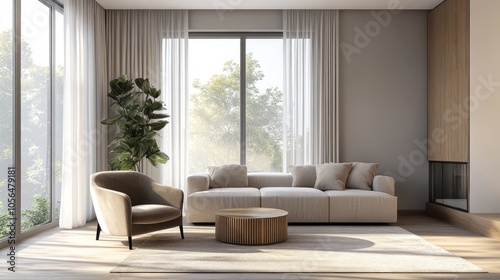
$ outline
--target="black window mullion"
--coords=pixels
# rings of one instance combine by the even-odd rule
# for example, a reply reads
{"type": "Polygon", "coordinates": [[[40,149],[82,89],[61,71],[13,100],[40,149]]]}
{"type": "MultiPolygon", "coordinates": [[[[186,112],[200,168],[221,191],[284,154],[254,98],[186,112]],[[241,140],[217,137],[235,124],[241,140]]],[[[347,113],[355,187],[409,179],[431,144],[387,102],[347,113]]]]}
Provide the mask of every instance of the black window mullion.
{"type": "Polygon", "coordinates": [[[15,226],[16,224],[15,230],[16,236],[21,236],[21,219],[22,215],[21,208],[22,199],[21,194],[22,190],[21,177],[21,140],[21,83],[21,35],[21,0],[13,0],[14,14],[14,37],[13,39],[14,55],[14,98],[14,157],[16,172],[15,183],[16,181],[15,197],[16,201],[15,208],[16,217],[15,226]]]}
{"type": "Polygon", "coordinates": [[[240,165],[246,165],[246,36],[242,35],[240,38],[240,165]]]}
{"type": "Polygon", "coordinates": [[[56,197],[55,193],[56,179],[55,173],[56,165],[55,161],[56,157],[55,145],[56,133],[54,126],[55,126],[55,108],[56,108],[54,95],[56,91],[55,81],[56,77],[56,62],[55,49],[56,43],[55,32],[56,28],[55,24],[56,10],[54,6],[50,6],[50,51],[50,63],[49,67],[50,71],[50,78],[49,85],[50,89],[49,98],[49,104],[50,124],[49,133],[50,137],[48,141],[50,144],[50,163],[51,169],[49,173],[50,175],[50,203],[51,207],[50,216],[50,221],[48,222],[53,222],[55,219],[55,211],[56,207],[55,200],[56,202],[55,196],[56,197]]]}

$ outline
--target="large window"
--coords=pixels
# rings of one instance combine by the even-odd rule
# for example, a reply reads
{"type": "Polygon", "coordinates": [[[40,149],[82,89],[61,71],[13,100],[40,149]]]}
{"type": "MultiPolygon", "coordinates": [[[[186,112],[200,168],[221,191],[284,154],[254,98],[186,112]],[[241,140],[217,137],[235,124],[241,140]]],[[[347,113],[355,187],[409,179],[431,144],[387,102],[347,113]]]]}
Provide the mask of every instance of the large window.
{"type": "Polygon", "coordinates": [[[1,163],[0,178],[1,182],[0,189],[0,240],[13,234],[7,231],[5,221],[11,219],[13,213],[19,214],[15,232],[17,237],[23,237],[25,232],[34,233],[33,229],[54,225],[58,218],[60,195],[61,171],[62,125],[64,46],[64,19],[61,8],[51,1],[26,0],[20,1],[13,0],[3,4],[0,22],[0,49],[1,85],[0,92],[2,116],[2,129],[0,159],[1,163]],[[5,206],[8,201],[7,171],[8,167],[15,167],[18,174],[16,185],[16,203],[8,204],[8,212],[5,206]],[[16,25],[21,35],[16,45],[12,40],[16,25]],[[20,10],[16,10],[14,3],[20,3],[20,10]],[[20,62],[16,68],[16,61],[20,62]],[[21,86],[16,89],[16,84],[21,86]]]}
{"type": "Polygon", "coordinates": [[[283,75],[282,57],[283,43],[282,36],[278,34],[264,34],[218,35],[196,34],[189,38],[189,88],[188,151],[189,173],[204,171],[207,166],[234,163],[247,164],[249,171],[282,171],[283,137],[282,93],[283,75]]]}
{"type": "Polygon", "coordinates": [[[7,235],[7,226],[10,217],[8,209],[8,168],[14,166],[14,160],[13,156],[14,152],[13,123],[13,100],[14,95],[13,70],[13,5],[13,1],[5,1],[2,5],[0,12],[0,109],[2,113],[0,115],[0,125],[2,133],[0,133],[0,231],[0,238],[7,235]]]}
{"type": "Polygon", "coordinates": [[[20,170],[22,191],[22,231],[26,230],[37,225],[46,223],[50,221],[50,214],[51,194],[50,190],[51,182],[51,161],[52,157],[51,150],[51,94],[50,66],[51,62],[50,47],[50,7],[36,0],[24,0],[22,4],[22,11],[21,72],[21,166],[20,170]]]}

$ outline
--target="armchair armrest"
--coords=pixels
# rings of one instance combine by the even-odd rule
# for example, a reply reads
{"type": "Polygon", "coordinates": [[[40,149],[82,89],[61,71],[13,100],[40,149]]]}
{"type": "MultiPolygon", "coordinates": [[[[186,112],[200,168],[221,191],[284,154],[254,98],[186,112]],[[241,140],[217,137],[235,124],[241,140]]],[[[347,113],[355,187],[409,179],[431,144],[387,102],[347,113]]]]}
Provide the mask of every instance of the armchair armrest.
{"type": "Polygon", "coordinates": [[[184,192],[180,189],[169,186],[163,185],[152,181],[151,187],[155,197],[150,198],[155,202],[162,204],[167,204],[182,210],[184,197],[184,192]]]}
{"type": "Polygon", "coordinates": [[[198,174],[193,174],[188,176],[187,181],[187,189],[186,187],[188,197],[191,194],[196,192],[205,191],[209,189],[210,179],[210,177],[208,173],[196,173],[198,174]]]}
{"type": "Polygon", "coordinates": [[[109,234],[119,236],[130,236],[132,233],[132,209],[131,211],[132,204],[129,196],[121,192],[116,191],[103,188],[94,185],[91,189],[91,194],[93,198],[96,215],[102,230],[103,231],[109,234]]]}
{"type": "Polygon", "coordinates": [[[374,177],[373,184],[373,190],[376,191],[387,193],[393,196],[395,196],[395,181],[393,177],[381,175],[377,175],[374,177]]]}

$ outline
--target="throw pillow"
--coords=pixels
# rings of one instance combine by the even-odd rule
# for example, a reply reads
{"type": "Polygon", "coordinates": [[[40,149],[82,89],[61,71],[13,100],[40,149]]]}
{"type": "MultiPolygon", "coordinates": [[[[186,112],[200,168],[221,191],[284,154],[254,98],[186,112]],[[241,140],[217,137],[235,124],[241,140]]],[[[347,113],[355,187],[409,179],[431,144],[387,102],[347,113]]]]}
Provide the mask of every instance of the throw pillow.
{"type": "Polygon", "coordinates": [[[372,186],[373,179],[378,169],[379,163],[370,163],[354,162],[351,170],[348,176],[346,184],[346,188],[350,189],[354,189],[371,190],[372,186]]]}
{"type": "Polygon", "coordinates": [[[346,181],[349,173],[352,167],[352,163],[329,163],[329,164],[316,165],[316,177],[315,188],[322,190],[344,190],[346,181]]]}
{"type": "Polygon", "coordinates": [[[301,165],[299,166],[290,166],[290,168],[293,179],[292,187],[314,187],[316,180],[316,167],[313,165],[301,165]]]}
{"type": "Polygon", "coordinates": [[[236,187],[248,187],[247,167],[243,165],[233,164],[228,165],[214,166],[208,166],[207,170],[210,176],[210,188],[236,187]]]}

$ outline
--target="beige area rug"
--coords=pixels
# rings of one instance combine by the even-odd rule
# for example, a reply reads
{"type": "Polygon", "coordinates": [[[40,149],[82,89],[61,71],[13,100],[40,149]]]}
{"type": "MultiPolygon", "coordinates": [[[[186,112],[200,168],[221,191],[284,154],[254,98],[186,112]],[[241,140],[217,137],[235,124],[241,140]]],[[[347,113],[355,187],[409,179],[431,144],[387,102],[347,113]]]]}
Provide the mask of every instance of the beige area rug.
{"type": "Polygon", "coordinates": [[[201,227],[193,226],[185,227],[185,239],[181,241],[177,228],[156,233],[137,248],[121,263],[110,272],[116,273],[163,272],[209,273],[214,272],[280,273],[321,272],[354,272],[358,273],[369,272],[433,273],[447,273],[484,272],[480,268],[461,258],[397,226],[363,225],[336,226],[332,225],[317,226],[299,225],[289,226],[288,240],[274,245],[259,245],[245,246],[222,243],[214,240],[214,227],[201,227]]]}

